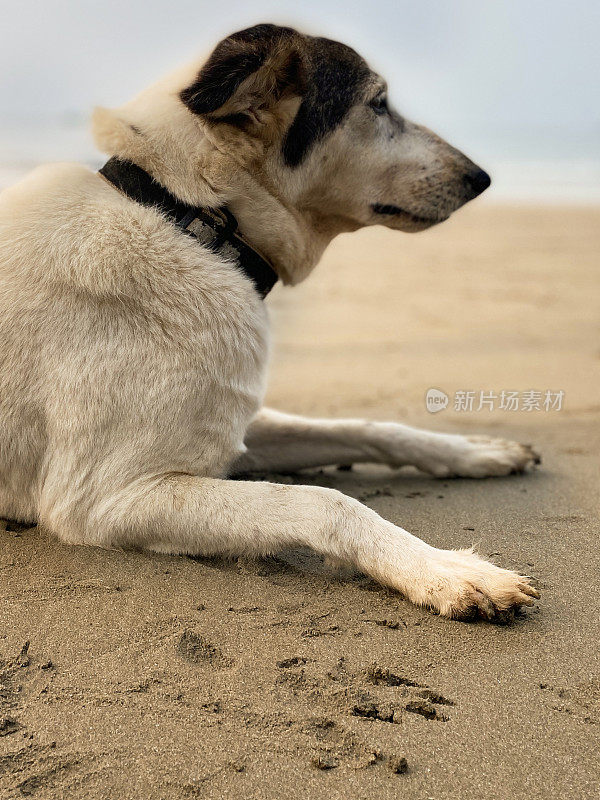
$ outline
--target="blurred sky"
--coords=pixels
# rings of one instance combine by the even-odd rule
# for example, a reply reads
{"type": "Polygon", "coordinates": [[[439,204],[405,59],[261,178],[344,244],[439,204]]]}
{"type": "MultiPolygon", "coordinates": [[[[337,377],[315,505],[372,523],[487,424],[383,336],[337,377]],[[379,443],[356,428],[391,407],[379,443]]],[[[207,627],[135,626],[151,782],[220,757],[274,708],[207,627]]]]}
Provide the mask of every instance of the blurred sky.
{"type": "Polygon", "coordinates": [[[375,0],[336,2],[332,0],[234,0],[207,2],[203,0],[102,0],[22,0],[18,3],[0,0],[0,163],[16,158],[33,159],[38,146],[41,158],[67,158],[69,148],[77,158],[94,152],[77,123],[96,104],[117,105],[176,65],[210,49],[222,35],[256,22],[270,21],[294,25],[307,32],[330,36],[351,44],[389,80],[391,99],[401,112],[433,128],[488,166],[540,162],[574,162],[579,181],[596,181],[600,159],[600,5],[592,0],[375,0]],[[41,142],[36,136],[52,118],[73,131],[41,142]]]}

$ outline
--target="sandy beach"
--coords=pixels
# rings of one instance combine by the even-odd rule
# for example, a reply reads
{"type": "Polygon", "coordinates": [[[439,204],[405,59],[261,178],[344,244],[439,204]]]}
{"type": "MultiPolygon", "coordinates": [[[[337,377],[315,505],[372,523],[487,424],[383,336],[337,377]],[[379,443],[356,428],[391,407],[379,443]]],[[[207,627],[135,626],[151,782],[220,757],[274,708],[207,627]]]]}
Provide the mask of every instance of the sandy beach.
{"type": "Polygon", "coordinates": [[[538,603],[509,626],[447,621],[418,608],[363,577],[331,574],[314,554],[297,550],[259,561],[180,558],[61,545],[41,530],[10,524],[0,531],[0,797],[45,800],[173,800],[181,798],[272,800],[292,796],[314,800],[557,798],[575,800],[597,797],[600,774],[600,551],[598,509],[600,392],[599,289],[600,214],[597,208],[507,207],[483,202],[464,209],[441,227],[413,237],[376,228],[338,239],[308,282],[294,289],[276,289],[268,301],[273,317],[274,342],[268,403],[283,410],[316,415],[389,419],[438,430],[488,433],[534,443],[544,461],[529,475],[487,480],[435,480],[410,469],[395,472],[377,467],[316,471],[299,476],[268,476],[270,480],[335,486],[438,547],[477,545],[482,555],[532,576],[542,595],[538,603]],[[541,392],[538,409],[500,410],[501,392],[541,392]],[[446,410],[428,413],[424,395],[432,387],[449,395],[446,410]],[[456,395],[473,391],[473,410],[455,410],[456,395]],[[561,408],[543,408],[546,391],[561,396],[561,408]],[[483,391],[494,402],[478,409],[483,391]]]}

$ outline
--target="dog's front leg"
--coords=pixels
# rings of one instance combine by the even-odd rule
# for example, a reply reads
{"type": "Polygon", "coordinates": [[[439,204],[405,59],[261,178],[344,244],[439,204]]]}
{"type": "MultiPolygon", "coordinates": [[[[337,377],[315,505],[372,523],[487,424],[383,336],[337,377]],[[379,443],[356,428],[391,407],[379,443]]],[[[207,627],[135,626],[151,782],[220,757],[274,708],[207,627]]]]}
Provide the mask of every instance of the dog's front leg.
{"type": "Polygon", "coordinates": [[[90,516],[86,541],[107,546],[131,546],[159,552],[203,555],[224,554],[267,554],[292,546],[308,546],[332,560],[352,565],[384,584],[400,591],[412,601],[450,617],[462,617],[478,614],[488,618],[531,602],[536,592],[523,577],[482,560],[470,551],[450,551],[436,549],[382,518],[369,508],[335,490],[319,487],[222,480],[177,474],[135,483],[118,495],[104,501],[90,516]]]}
{"type": "Polygon", "coordinates": [[[374,422],[357,419],[314,419],[282,413],[265,408],[253,420],[246,433],[245,443],[248,449],[232,466],[231,473],[269,472],[293,472],[301,469],[338,464],[369,463],[380,463],[395,467],[411,465],[438,477],[462,476],[467,477],[497,476],[522,471],[528,466],[540,460],[529,446],[506,440],[480,436],[466,436],[433,432],[391,422],[374,422]]]}

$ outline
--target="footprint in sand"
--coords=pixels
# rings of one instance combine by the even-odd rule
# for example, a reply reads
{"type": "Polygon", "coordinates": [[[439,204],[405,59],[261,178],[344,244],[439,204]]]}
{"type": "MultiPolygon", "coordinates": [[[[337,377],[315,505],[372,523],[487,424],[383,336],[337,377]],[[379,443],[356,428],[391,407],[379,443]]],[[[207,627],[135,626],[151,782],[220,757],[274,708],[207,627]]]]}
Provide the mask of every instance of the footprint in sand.
{"type": "Polygon", "coordinates": [[[201,665],[208,665],[217,669],[231,667],[234,663],[233,659],[226,657],[219,648],[211,644],[202,636],[188,629],[186,629],[181,636],[176,648],[178,654],[183,658],[193,663],[201,665]]]}

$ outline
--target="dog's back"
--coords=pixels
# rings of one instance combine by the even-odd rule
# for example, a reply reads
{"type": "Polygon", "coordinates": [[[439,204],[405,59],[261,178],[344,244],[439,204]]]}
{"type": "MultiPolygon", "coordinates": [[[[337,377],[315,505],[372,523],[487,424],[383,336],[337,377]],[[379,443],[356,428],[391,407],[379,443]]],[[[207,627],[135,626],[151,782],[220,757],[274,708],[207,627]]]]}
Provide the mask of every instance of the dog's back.
{"type": "Polygon", "coordinates": [[[57,192],[59,184],[49,181],[45,168],[31,174],[18,184],[0,193],[0,327],[1,357],[0,380],[0,515],[33,522],[37,517],[37,502],[48,435],[44,408],[46,388],[41,377],[43,366],[43,337],[47,327],[47,316],[52,313],[47,295],[43,289],[45,275],[52,260],[56,239],[56,226],[48,223],[47,215],[53,213],[52,187],[57,192]]]}

